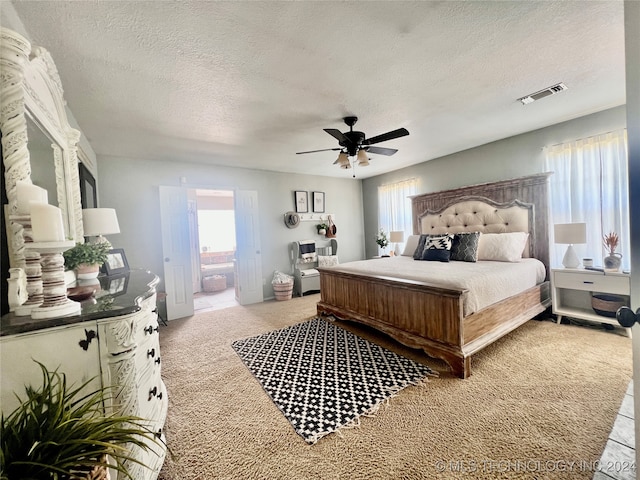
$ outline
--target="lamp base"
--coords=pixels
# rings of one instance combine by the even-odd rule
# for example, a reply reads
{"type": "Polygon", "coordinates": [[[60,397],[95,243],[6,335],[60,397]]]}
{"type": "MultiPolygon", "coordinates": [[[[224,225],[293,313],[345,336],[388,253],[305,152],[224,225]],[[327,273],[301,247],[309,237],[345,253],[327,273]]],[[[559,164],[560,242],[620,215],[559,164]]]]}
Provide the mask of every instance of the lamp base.
{"type": "Polygon", "coordinates": [[[563,259],[562,263],[565,268],[570,268],[575,269],[579,267],[580,263],[579,259],[574,249],[573,250],[573,245],[570,244],[568,247],[563,259]]]}

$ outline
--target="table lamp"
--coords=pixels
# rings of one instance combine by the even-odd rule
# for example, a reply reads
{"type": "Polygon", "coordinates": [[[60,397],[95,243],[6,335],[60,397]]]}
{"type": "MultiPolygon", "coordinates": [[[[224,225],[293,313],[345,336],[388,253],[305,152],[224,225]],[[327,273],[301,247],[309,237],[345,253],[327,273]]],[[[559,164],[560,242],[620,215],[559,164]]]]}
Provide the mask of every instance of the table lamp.
{"type": "Polygon", "coordinates": [[[556,244],[568,244],[568,247],[563,259],[562,263],[565,268],[578,268],[580,262],[573,247],[574,244],[586,244],[586,223],[569,223],[567,224],[554,224],[554,235],[556,244]]]}
{"type": "Polygon", "coordinates": [[[390,238],[390,242],[395,243],[394,255],[396,256],[400,256],[401,254],[399,246],[399,244],[403,242],[404,240],[404,232],[402,231],[392,231],[391,230],[389,240],[390,238]]]}
{"type": "Polygon", "coordinates": [[[109,208],[93,208],[89,209],[83,209],[83,222],[84,236],[96,237],[93,241],[93,243],[110,243],[103,235],[107,235],[120,233],[120,230],[115,209],[109,208]]]}

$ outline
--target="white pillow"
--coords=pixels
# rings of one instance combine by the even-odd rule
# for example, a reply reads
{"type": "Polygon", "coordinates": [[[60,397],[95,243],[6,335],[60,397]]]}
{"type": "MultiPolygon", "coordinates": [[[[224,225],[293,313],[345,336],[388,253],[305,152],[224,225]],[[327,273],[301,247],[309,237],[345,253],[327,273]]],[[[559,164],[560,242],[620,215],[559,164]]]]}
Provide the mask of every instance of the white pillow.
{"type": "Polygon", "coordinates": [[[486,260],[510,262],[517,262],[521,259],[527,240],[529,234],[525,232],[512,232],[508,233],[499,233],[489,234],[483,233],[480,235],[478,247],[478,260],[486,260]]]}
{"type": "Polygon", "coordinates": [[[402,256],[413,256],[414,253],[418,246],[420,235],[412,235],[408,237],[405,247],[403,251],[402,256]]]}
{"type": "Polygon", "coordinates": [[[318,258],[318,267],[329,267],[338,265],[339,263],[337,255],[324,256],[318,255],[317,260],[318,258]]]}

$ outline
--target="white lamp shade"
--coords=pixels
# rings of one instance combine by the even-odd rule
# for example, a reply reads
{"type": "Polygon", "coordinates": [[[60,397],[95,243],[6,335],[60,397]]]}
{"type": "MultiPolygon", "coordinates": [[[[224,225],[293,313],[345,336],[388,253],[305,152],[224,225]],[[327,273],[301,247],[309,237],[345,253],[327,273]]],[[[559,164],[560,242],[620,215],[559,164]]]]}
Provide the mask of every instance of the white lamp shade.
{"type": "Polygon", "coordinates": [[[93,208],[91,209],[83,209],[83,220],[84,236],[95,236],[115,234],[120,233],[120,230],[115,209],[109,208],[93,208]]]}
{"type": "Polygon", "coordinates": [[[567,224],[554,224],[554,240],[556,244],[582,244],[586,243],[586,223],[571,223],[567,224]]]}
{"type": "Polygon", "coordinates": [[[392,231],[390,232],[390,236],[389,238],[391,243],[400,243],[404,241],[404,232],[402,231],[392,231]]]}
{"type": "Polygon", "coordinates": [[[349,161],[347,153],[341,152],[338,157],[334,163],[334,164],[338,164],[343,168],[348,168],[350,167],[345,167],[345,165],[349,165],[349,161]]]}

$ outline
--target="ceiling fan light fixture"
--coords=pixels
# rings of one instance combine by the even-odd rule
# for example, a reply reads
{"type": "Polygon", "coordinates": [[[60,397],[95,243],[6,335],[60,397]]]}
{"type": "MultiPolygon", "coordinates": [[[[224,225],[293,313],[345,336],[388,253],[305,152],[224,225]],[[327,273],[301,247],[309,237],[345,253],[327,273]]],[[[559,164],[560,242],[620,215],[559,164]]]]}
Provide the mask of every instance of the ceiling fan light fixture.
{"type": "Polygon", "coordinates": [[[369,159],[365,150],[361,149],[360,149],[357,154],[357,159],[359,167],[360,166],[368,166],[369,164],[369,159]]]}
{"type": "Polygon", "coordinates": [[[347,153],[343,152],[341,152],[338,156],[338,157],[334,163],[334,164],[338,164],[343,168],[348,168],[343,166],[346,165],[344,164],[349,165],[349,159],[347,153]]]}
{"type": "Polygon", "coordinates": [[[348,169],[352,168],[350,163],[348,162],[344,164],[341,164],[340,167],[342,169],[348,169]]]}

